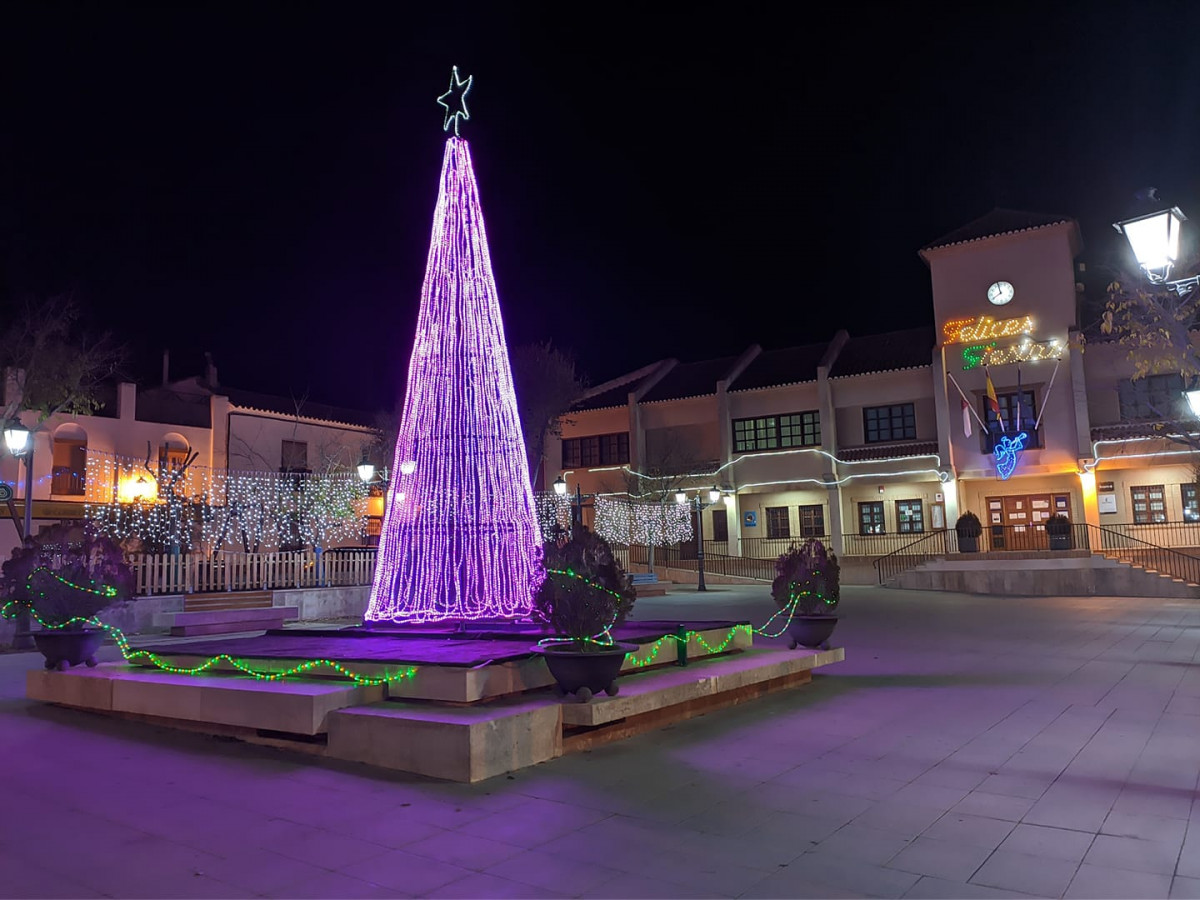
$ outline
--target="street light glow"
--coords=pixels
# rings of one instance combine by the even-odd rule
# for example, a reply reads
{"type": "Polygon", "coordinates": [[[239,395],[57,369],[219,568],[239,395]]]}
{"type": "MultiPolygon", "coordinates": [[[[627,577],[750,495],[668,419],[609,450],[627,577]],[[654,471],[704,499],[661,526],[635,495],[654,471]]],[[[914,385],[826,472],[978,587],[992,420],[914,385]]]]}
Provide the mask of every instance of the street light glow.
{"type": "Polygon", "coordinates": [[[1126,237],[1139,264],[1154,281],[1165,281],[1169,276],[1170,269],[1178,260],[1181,224],[1187,217],[1176,207],[1113,224],[1115,229],[1126,237]]]}
{"type": "Polygon", "coordinates": [[[30,433],[26,428],[18,425],[5,429],[4,434],[5,443],[11,454],[20,455],[24,453],[27,447],[29,441],[30,433]]]}

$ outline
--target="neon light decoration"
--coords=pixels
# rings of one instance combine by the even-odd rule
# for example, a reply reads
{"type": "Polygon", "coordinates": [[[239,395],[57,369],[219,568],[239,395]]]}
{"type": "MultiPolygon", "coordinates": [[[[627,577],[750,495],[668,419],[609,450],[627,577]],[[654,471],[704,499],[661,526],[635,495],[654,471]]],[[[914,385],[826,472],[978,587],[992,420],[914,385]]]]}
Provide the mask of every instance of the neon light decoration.
{"type": "Polygon", "coordinates": [[[951,320],[946,322],[943,327],[944,340],[945,344],[979,342],[1031,333],[1033,329],[1033,318],[1028,316],[1002,320],[996,320],[988,315],[979,317],[951,320]]]}
{"type": "Polygon", "coordinates": [[[524,617],[532,611],[532,596],[541,580],[541,538],[518,417],[508,353],[468,142],[453,136],[447,141],[393,470],[399,474],[388,486],[375,573],[366,618],[372,621],[423,622],[524,617]]]}
{"type": "Polygon", "coordinates": [[[1024,443],[1028,435],[1022,431],[1015,439],[1011,439],[1007,436],[1003,436],[995,446],[993,452],[998,475],[1001,480],[1008,480],[1014,471],[1020,453],[1024,448],[1024,443]]]}
{"type": "Polygon", "coordinates": [[[473,76],[469,76],[464,82],[459,76],[457,66],[453,66],[450,84],[448,91],[438,97],[437,101],[445,110],[445,115],[443,127],[444,131],[449,131],[452,123],[455,136],[459,137],[459,120],[466,121],[471,118],[466,103],[466,98],[473,84],[473,76]],[[446,98],[452,98],[449,103],[446,98]],[[453,111],[450,103],[454,104],[453,111]]]}
{"type": "Polygon", "coordinates": [[[997,350],[995,341],[984,344],[974,344],[962,349],[963,370],[968,371],[984,364],[995,366],[1023,362],[1059,359],[1065,346],[1059,338],[1036,342],[1027,340],[997,350]]]}

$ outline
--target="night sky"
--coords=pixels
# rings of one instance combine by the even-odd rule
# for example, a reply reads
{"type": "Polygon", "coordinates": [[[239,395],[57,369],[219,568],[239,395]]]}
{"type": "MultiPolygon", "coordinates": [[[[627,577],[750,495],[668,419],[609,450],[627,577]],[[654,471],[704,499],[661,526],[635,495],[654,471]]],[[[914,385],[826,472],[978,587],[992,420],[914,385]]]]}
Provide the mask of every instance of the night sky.
{"type": "Polygon", "coordinates": [[[690,360],[827,339],[840,326],[859,334],[926,324],[932,320],[928,272],[916,254],[922,245],[998,206],[1076,216],[1083,229],[1086,259],[1102,264],[1121,248],[1108,223],[1129,213],[1134,192],[1149,186],[1200,220],[1200,81],[1188,48],[1200,34],[1200,4],[1153,2],[1022,4],[840,4],[838,8],[747,3],[684,7],[677,15],[618,5],[347,3],[66,4],[39,2],[4,6],[0,134],[0,298],[6,316],[20,298],[72,291],[94,327],[108,328],[131,345],[129,375],[146,384],[160,378],[162,350],[170,348],[173,378],[200,373],[210,350],[225,384],[374,410],[394,402],[407,368],[444,141],[440,106],[453,63],[475,77],[464,134],[471,142],[510,346],[548,339],[574,354],[593,384],[665,356],[690,360]]]}

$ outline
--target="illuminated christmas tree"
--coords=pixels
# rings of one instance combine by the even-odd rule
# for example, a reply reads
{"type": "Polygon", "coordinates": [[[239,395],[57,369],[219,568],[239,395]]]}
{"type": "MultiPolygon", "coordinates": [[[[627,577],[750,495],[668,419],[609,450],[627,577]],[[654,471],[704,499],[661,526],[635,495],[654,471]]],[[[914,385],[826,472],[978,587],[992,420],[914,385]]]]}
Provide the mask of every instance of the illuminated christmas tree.
{"type": "Polygon", "coordinates": [[[420,622],[514,618],[528,615],[541,575],[541,541],[488,245],[468,143],[456,135],[459,118],[468,118],[464,100],[471,81],[461,82],[455,69],[450,92],[438,101],[447,107],[446,128],[453,122],[456,134],[447,140],[392,478],[387,495],[373,586],[366,618],[371,621],[420,622]],[[458,109],[452,115],[443,100],[458,87],[458,109]]]}

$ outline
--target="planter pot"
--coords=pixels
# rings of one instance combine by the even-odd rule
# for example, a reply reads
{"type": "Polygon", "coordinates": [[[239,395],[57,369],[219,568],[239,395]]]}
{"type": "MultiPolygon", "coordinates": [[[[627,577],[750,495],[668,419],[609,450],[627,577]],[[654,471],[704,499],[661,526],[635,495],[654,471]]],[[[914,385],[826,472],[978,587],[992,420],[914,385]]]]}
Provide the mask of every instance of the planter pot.
{"type": "Polygon", "coordinates": [[[834,630],[838,621],[838,617],[833,615],[814,615],[812,616],[793,616],[788,625],[789,641],[789,649],[795,649],[798,645],[810,648],[829,649],[828,641],[834,630]]]}
{"type": "Polygon", "coordinates": [[[978,536],[970,536],[958,533],[958,551],[964,553],[973,553],[978,552],[978,536]]]}
{"type": "Polygon", "coordinates": [[[1049,534],[1049,548],[1052,550],[1068,550],[1072,549],[1072,537],[1069,532],[1064,534],[1049,534]]]}
{"type": "Polygon", "coordinates": [[[69,667],[83,663],[92,668],[97,665],[95,654],[102,645],[107,633],[101,629],[62,629],[38,631],[32,633],[37,649],[45,656],[45,668],[51,669],[65,670],[69,667]]]}
{"type": "Polygon", "coordinates": [[[587,702],[594,695],[602,691],[611,696],[619,691],[615,681],[623,664],[626,654],[637,650],[639,645],[619,642],[607,648],[582,652],[570,644],[543,646],[536,648],[544,657],[561,693],[574,695],[579,702],[587,702]]]}

